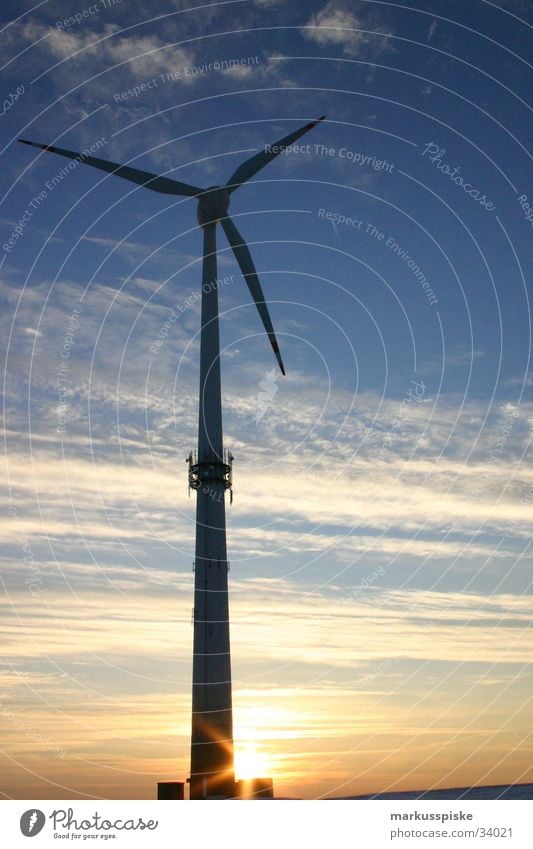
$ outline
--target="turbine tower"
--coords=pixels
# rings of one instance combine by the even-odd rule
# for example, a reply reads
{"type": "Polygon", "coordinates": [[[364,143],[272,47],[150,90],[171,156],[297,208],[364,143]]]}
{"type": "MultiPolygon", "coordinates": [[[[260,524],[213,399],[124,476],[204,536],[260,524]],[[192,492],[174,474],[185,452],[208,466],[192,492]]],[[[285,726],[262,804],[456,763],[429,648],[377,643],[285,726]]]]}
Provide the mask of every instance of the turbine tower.
{"type": "Polygon", "coordinates": [[[221,224],[257,308],[282,374],[285,370],[261,285],[248,247],[228,214],[231,194],[297,140],[323,120],[323,116],[266,147],[239,166],[225,185],[203,189],[162,176],[60,148],[20,139],[23,143],[84,163],[160,193],[198,198],[198,222],[203,231],[203,249],[198,448],[188,456],[189,484],[197,493],[195,562],[191,756],[190,799],[234,798],[240,795],[234,772],[231,675],[225,507],[225,493],[232,485],[232,455],[223,448],[217,270],[216,225],[221,224]]]}

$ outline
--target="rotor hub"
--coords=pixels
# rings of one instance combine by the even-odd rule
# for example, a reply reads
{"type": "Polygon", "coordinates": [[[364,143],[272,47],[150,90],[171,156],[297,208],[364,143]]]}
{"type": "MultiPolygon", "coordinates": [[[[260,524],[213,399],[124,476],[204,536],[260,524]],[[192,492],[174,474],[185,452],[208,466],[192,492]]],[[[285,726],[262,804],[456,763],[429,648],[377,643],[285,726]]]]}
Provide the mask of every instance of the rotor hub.
{"type": "Polygon", "coordinates": [[[230,198],[230,194],[227,188],[219,186],[212,186],[199,198],[198,211],[198,222],[200,226],[204,226],[209,223],[215,223],[227,216],[228,212],[230,198]]]}

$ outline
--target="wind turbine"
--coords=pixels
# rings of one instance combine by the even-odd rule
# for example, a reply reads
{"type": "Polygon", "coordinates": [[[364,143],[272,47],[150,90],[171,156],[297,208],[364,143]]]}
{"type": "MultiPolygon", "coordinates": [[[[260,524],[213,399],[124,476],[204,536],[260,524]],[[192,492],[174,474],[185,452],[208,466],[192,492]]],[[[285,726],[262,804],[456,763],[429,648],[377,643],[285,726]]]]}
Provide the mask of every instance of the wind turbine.
{"type": "Polygon", "coordinates": [[[198,222],[203,231],[203,252],[198,445],[197,453],[189,454],[189,485],[197,491],[195,563],[191,758],[190,799],[233,798],[240,795],[234,772],[232,705],[228,593],[228,569],[224,494],[232,485],[232,454],[223,449],[216,242],[216,224],[221,224],[257,308],[282,374],[285,370],[261,285],[248,247],[228,213],[231,194],[297,140],[323,120],[323,116],[266,147],[239,166],[224,186],[214,186],[204,189],[169,178],[64,149],[20,139],[22,143],[78,161],[160,193],[198,198],[198,222]]]}

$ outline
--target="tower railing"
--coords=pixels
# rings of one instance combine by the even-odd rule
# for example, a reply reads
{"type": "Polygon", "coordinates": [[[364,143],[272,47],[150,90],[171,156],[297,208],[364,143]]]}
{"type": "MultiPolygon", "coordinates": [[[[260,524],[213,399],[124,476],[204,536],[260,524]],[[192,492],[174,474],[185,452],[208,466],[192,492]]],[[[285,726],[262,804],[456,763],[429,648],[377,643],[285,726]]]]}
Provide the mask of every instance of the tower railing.
{"type": "Polygon", "coordinates": [[[232,479],[232,465],[234,457],[228,449],[224,449],[220,458],[214,451],[204,451],[199,459],[197,451],[191,451],[186,459],[188,466],[188,478],[189,490],[197,490],[204,486],[208,487],[214,483],[223,483],[223,491],[230,490],[230,504],[233,500],[232,479]]]}

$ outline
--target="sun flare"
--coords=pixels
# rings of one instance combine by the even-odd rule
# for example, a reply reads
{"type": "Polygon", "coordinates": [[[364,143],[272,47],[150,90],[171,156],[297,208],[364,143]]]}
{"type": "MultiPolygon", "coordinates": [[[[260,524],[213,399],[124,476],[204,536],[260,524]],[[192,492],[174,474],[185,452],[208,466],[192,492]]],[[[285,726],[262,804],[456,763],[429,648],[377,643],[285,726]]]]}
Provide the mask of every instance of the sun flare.
{"type": "Polygon", "coordinates": [[[236,746],[235,755],[235,773],[237,779],[247,779],[270,776],[270,771],[269,760],[267,754],[258,750],[257,746],[252,741],[236,746]]]}

